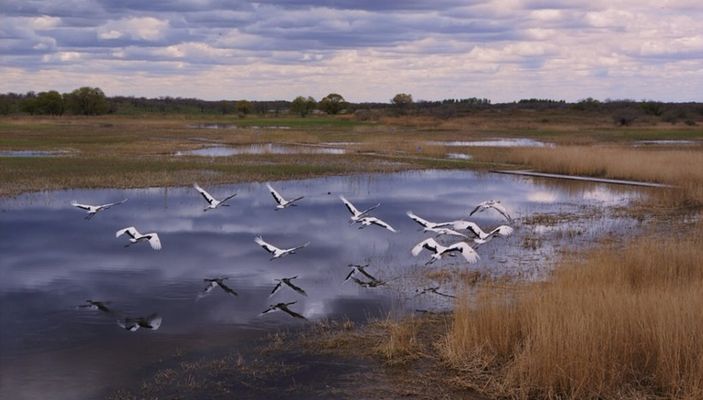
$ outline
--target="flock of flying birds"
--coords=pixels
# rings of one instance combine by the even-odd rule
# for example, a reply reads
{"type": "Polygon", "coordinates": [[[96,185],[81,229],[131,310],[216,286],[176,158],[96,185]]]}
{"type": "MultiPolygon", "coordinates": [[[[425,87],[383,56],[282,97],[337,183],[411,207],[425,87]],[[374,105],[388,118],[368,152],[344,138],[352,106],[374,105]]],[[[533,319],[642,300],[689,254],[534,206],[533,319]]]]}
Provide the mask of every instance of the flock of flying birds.
{"type": "MultiPolygon", "coordinates": [[[[435,235],[416,244],[410,251],[413,256],[417,256],[425,250],[432,253],[425,266],[440,260],[445,256],[453,257],[461,254],[467,263],[476,263],[480,258],[470,241],[479,246],[489,241],[496,236],[505,237],[513,234],[513,228],[508,225],[501,225],[487,232],[474,222],[461,219],[452,221],[435,223],[422,218],[408,210],[407,216],[422,227],[423,232],[435,235]],[[436,240],[443,236],[455,237],[459,241],[445,246],[436,240]]],[[[109,302],[86,300],[86,304],[77,307],[100,311],[116,318],[118,326],[133,332],[141,328],[156,330],[161,326],[162,318],[156,313],[143,317],[130,317],[109,306],[109,302]]],[[[338,196],[350,214],[349,224],[359,224],[359,230],[374,225],[394,233],[398,231],[383,220],[370,214],[374,210],[380,207],[380,203],[361,211],[342,195],[338,196]]],[[[158,234],[154,232],[142,234],[133,225],[119,230],[114,234],[118,238],[126,234],[128,241],[125,247],[142,242],[148,243],[153,250],[161,250],[162,244],[158,234]]],[[[373,288],[387,284],[366,271],[368,265],[349,264],[350,270],[344,281],[350,280],[363,287],[373,288]]],[[[292,254],[308,246],[310,242],[290,248],[280,248],[266,241],[258,235],[253,241],[270,254],[270,261],[292,254]]],[[[225,283],[228,277],[204,278],[206,286],[198,295],[197,299],[206,296],[218,287],[228,294],[238,296],[237,292],[225,283]]],[[[207,202],[204,212],[223,207],[229,207],[228,201],[235,197],[236,192],[220,200],[216,199],[196,183],[192,186],[207,202]]],[[[498,200],[489,200],[479,204],[469,212],[469,216],[491,209],[502,215],[508,222],[512,222],[510,215],[498,200]]],[[[124,203],[127,199],[117,202],[100,205],[87,205],[73,201],[71,205],[87,212],[86,219],[90,219],[100,212],[124,203]]],[[[305,197],[301,196],[287,200],[268,183],[266,185],[276,203],[275,211],[297,206],[298,202],[305,197]]],[[[285,287],[307,297],[306,291],[293,282],[298,276],[275,279],[276,284],[269,297],[274,295],[285,287]]],[[[294,318],[307,319],[302,315],[290,309],[296,301],[272,304],[259,315],[281,311],[294,318]]],[[[416,290],[419,295],[431,293],[445,297],[454,297],[439,291],[439,286],[416,290]]]]}

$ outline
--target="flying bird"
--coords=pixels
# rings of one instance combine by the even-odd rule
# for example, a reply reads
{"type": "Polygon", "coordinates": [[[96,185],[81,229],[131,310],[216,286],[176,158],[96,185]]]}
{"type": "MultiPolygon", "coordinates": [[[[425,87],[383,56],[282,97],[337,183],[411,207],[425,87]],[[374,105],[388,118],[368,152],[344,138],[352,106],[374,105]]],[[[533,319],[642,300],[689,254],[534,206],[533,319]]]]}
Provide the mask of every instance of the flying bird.
{"type": "Polygon", "coordinates": [[[290,281],[297,279],[297,275],[292,277],[285,278],[279,279],[274,280],[278,282],[272,291],[269,297],[273,296],[276,293],[285,285],[302,295],[307,296],[307,293],[301,288],[297,286],[290,281]]]}
{"type": "Polygon", "coordinates": [[[136,331],[140,328],[143,328],[153,330],[158,330],[162,322],[162,317],[155,313],[145,317],[136,317],[138,318],[127,317],[123,319],[122,318],[117,320],[117,324],[124,329],[132,332],[136,331]]]}
{"type": "Polygon", "coordinates": [[[87,211],[87,215],[86,215],[85,219],[90,219],[94,216],[99,212],[107,209],[113,206],[118,205],[125,203],[128,199],[123,199],[123,200],[116,202],[100,205],[88,205],[79,203],[75,200],[71,202],[72,207],[73,206],[87,211]]]}
{"type": "Polygon", "coordinates": [[[355,206],[344,197],[340,195],[339,197],[343,202],[350,213],[351,213],[350,222],[356,222],[367,215],[371,211],[379,207],[382,203],[379,203],[363,211],[359,211],[355,206]]]}
{"type": "Polygon", "coordinates": [[[135,227],[132,226],[116,231],[116,237],[119,237],[126,233],[129,237],[129,244],[125,245],[126,248],[132,244],[137,243],[141,241],[148,241],[152,249],[157,250],[161,250],[162,247],[161,242],[157,233],[142,234],[137,231],[135,227]]]}
{"type": "Polygon", "coordinates": [[[284,209],[291,206],[298,206],[294,203],[304,198],[304,195],[290,200],[287,200],[280,195],[268,182],[266,185],[277,204],[275,210],[284,209]]]}
{"type": "Polygon", "coordinates": [[[254,241],[267,251],[272,254],[271,260],[279,258],[289,254],[295,254],[296,250],[301,249],[308,246],[311,242],[307,242],[303,245],[287,249],[281,249],[268,243],[263,240],[261,236],[257,236],[254,241]]]}
{"type": "Polygon", "coordinates": [[[364,265],[350,264],[347,266],[351,268],[351,270],[348,274],[344,280],[345,281],[349,280],[355,273],[360,273],[365,276],[369,279],[373,281],[377,281],[378,279],[373,276],[369,273],[367,272],[365,268],[368,267],[368,264],[364,265]]]}
{"type": "Polygon", "coordinates": [[[354,222],[361,224],[362,225],[358,228],[362,230],[365,226],[376,225],[384,228],[392,232],[398,232],[394,228],[387,223],[380,219],[375,217],[363,217],[354,222]]]}
{"type": "Polygon", "coordinates": [[[411,211],[408,211],[406,214],[414,221],[423,227],[423,232],[431,232],[436,234],[436,236],[447,235],[468,238],[467,236],[461,233],[445,227],[451,224],[450,222],[445,222],[439,223],[431,222],[420,217],[415,214],[411,211]]]}
{"type": "Polygon", "coordinates": [[[219,286],[222,290],[231,295],[238,296],[238,293],[224,283],[224,280],[230,279],[227,277],[223,277],[219,278],[206,278],[202,280],[208,284],[201,292],[197,298],[201,298],[205,296],[211,292],[215,287],[219,286]]]}
{"type": "Polygon", "coordinates": [[[438,243],[432,238],[428,238],[419,243],[412,248],[411,252],[413,256],[419,255],[422,250],[425,249],[434,253],[426,264],[430,264],[441,259],[443,255],[453,256],[456,251],[462,255],[468,263],[476,263],[480,258],[478,254],[465,242],[458,242],[448,246],[444,246],[438,243]]]}
{"type": "Polygon", "coordinates": [[[458,220],[450,223],[454,229],[461,230],[468,230],[475,236],[474,241],[475,243],[482,244],[487,242],[495,236],[499,236],[506,237],[512,234],[514,230],[513,228],[507,225],[500,225],[487,233],[480,228],[476,223],[470,221],[458,220]]]}
{"type": "Polygon", "coordinates": [[[505,208],[502,205],[499,200],[489,200],[481,203],[476,206],[469,214],[469,217],[478,212],[483,212],[483,211],[491,208],[496,210],[502,215],[509,221],[512,221],[512,219],[505,208]]]}
{"type": "Polygon", "coordinates": [[[207,201],[208,205],[203,211],[207,211],[211,209],[215,209],[219,207],[229,207],[229,204],[224,203],[237,195],[237,192],[225,198],[221,201],[217,200],[206,191],[200,187],[197,183],[194,183],[193,186],[203,197],[207,201]]]}
{"type": "Polygon", "coordinates": [[[306,319],[304,316],[289,309],[288,306],[298,303],[294,301],[295,302],[283,303],[278,303],[270,306],[259,315],[263,315],[271,312],[282,311],[295,318],[306,319]]]}

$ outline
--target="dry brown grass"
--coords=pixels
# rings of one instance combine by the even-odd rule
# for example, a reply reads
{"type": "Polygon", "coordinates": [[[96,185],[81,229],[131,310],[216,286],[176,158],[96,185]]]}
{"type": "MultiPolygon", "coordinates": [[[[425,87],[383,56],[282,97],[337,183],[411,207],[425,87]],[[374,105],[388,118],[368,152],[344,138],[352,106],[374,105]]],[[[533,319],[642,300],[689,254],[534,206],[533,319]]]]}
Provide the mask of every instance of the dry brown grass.
{"type": "Polygon", "coordinates": [[[570,261],[561,266],[548,284],[537,284],[511,294],[486,292],[474,299],[464,298],[458,302],[452,327],[441,347],[447,360],[465,372],[462,384],[495,394],[520,398],[581,399],[651,398],[656,397],[690,399],[703,398],[703,271],[703,230],[699,227],[689,237],[675,237],[662,240],[640,239],[622,249],[613,248],[596,251],[582,262],[570,261]]]}
{"type": "Polygon", "coordinates": [[[665,191],[667,198],[679,204],[693,203],[695,205],[703,205],[703,151],[680,149],[658,150],[627,147],[603,146],[563,146],[554,148],[520,148],[506,149],[499,152],[483,152],[478,155],[479,159],[520,164],[543,172],[656,182],[670,184],[678,187],[682,190],[665,191]]]}

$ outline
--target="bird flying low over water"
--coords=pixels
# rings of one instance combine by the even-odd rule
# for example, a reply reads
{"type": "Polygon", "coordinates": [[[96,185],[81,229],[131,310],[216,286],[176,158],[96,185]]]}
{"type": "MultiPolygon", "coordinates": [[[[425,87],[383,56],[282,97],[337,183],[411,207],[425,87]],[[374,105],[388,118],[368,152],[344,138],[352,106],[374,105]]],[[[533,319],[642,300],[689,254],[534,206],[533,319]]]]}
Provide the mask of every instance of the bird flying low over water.
{"type": "Polygon", "coordinates": [[[259,315],[263,315],[271,312],[282,311],[291,316],[295,318],[306,319],[304,316],[289,309],[288,306],[298,303],[294,301],[295,302],[283,303],[278,303],[270,306],[259,315]]]}
{"type": "Polygon", "coordinates": [[[454,229],[461,230],[468,230],[475,236],[474,241],[475,243],[482,244],[488,242],[492,237],[497,236],[507,237],[513,233],[514,229],[507,225],[501,225],[486,233],[475,223],[470,221],[458,220],[450,223],[454,229]]]}
{"type": "Polygon", "coordinates": [[[379,203],[365,210],[360,211],[349,201],[344,197],[340,195],[339,197],[343,202],[350,213],[351,213],[350,222],[358,222],[362,218],[366,216],[369,212],[379,207],[382,203],[379,203]]]}
{"type": "Polygon", "coordinates": [[[468,238],[467,236],[461,233],[446,227],[452,223],[449,222],[435,223],[424,219],[418,216],[411,211],[408,211],[406,214],[414,221],[423,227],[423,232],[431,232],[436,234],[436,236],[447,235],[468,238]]]}
{"type": "Polygon", "coordinates": [[[211,209],[215,209],[219,207],[229,207],[229,204],[224,203],[237,195],[237,193],[231,194],[233,195],[228,196],[221,200],[217,200],[206,191],[200,187],[197,183],[194,183],[193,186],[203,197],[207,201],[208,205],[203,211],[207,211],[211,209]]]}
{"type": "Polygon", "coordinates": [[[131,317],[121,318],[117,320],[117,325],[127,330],[132,332],[136,331],[140,328],[143,328],[153,330],[158,330],[161,325],[162,321],[162,317],[155,313],[145,317],[139,317],[133,318],[131,317]]]}
{"type": "Polygon", "coordinates": [[[125,245],[126,248],[132,244],[137,243],[141,241],[148,241],[152,249],[157,250],[161,250],[162,247],[160,239],[157,233],[142,234],[137,231],[135,227],[131,226],[120,230],[116,232],[116,237],[119,237],[125,234],[129,235],[129,244],[125,245]]]}
{"type": "Polygon", "coordinates": [[[269,297],[273,296],[276,293],[281,289],[282,289],[284,285],[288,287],[298,293],[307,297],[307,293],[301,288],[297,286],[290,281],[297,279],[297,275],[292,277],[283,278],[274,280],[278,282],[272,291],[269,297]]]}
{"type": "Polygon", "coordinates": [[[304,244],[296,247],[285,249],[281,249],[266,242],[265,242],[261,236],[257,236],[254,241],[262,247],[267,251],[272,254],[271,260],[279,258],[289,254],[295,254],[296,250],[298,250],[308,246],[311,242],[307,242],[304,244]]]}
{"type": "Polygon", "coordinates": [[[71,202],[71,205],[80,209],[88,211],[86,216],[85,219],[90,219],[98,213],[98,212],[106,210],[112,206],[119,205],[124,203],[128,200],[123,198],[123,200],[116,202],[100,205],[91,205],[83,204],[79,203],[75,200],[71,202]]]}
{"type": "Polygon", "coordinates": [[[202,298],[211,292],[215,287],[219,286],[222,290],[231,295],[238,296],[238,293],[224,283],[224,280],[230,279],[227,277],[223,277],[219,278],[206,278],[202,280],[208,284],[201,292],[198,296],[198,298],[202,298]]]}
{"type": "Polygon", "coordinates": [[[362,225],[358,229],[362,229],[367,226],[376,225],[386,229],[394,233],[398,232],[394,228],[384,221],[378,218],[374,217],[363,217],[354,222],[361,224],[362,225]]]}
{"type": "Polygon", "coordinates": [[[476,263],[480,258],[478,254],[465,242],[458,242],[448,246],[444,246],[438,243],[432,238],[428,238],[414,246],[411,251],[413,256],[418,256],[423,249],[429,250],[434,253],[431,258],[426,264],[430,264],[441,259],[443,255],[453,256],[456,251],[462,255],[468,263],[476,263]]]}
{"type": "Polygon", "coordinates": [[[275,210],[284,209],[291,206],[298,206],[294,203],[304,198],[304,195],[290,200],[287,200],[280,195],[268,182],[266,185],[277,204],[275,210]]]}
{"type": "Polygon", "coordinates": [[[502,205],[499,200],[489,200],[478,204],[468,215],[471,216],[478,212],[483,212],[483,211],[491,208],[497,211],[502,215],[509,221],[512,221],[512,219],[505,208],[502,205]]]}

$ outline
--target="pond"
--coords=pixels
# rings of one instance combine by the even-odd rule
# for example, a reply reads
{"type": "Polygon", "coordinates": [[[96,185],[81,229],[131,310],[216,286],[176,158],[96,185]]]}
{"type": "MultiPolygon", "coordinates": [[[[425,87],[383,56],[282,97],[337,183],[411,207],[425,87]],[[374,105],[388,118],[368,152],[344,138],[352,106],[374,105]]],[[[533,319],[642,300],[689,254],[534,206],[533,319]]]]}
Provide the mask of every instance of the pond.
{"type": "Polygon", "coordinates": [[[179,151],[174,154],[177,156],[187,156],[226,157],[231,156],[249,154],[344,154],[346,150],[338,148],[315,146],[293,145],[284,145],[267,143],[269,144],[256,144],[236,146],[212,146],[194,150],[184,151],[179,151]]]}
{"type": "MultiPolygon", "coordinates": [[[[433,284],[424,272],[448,268],[542,280],[561,249],[591,244],[608,234],[622,234],[638,226],[635,220],[615,217],[607,210],[637,198],[643,193],[626,188],[577,183],[562,184],[540,179],[458,171],[426,171],[271,182],[284,197],[305,196],[296,207],[275,211],[273,199],[262,182],[211,187],[199,182],[218,199],[236,191],[229,207],[204,212],[205,200],[191,187],[124,190],[73,190],[36,193],[0,200],[0,254],[0,325],[0,398],[25,399],[45,397],[50,392],[52,399],[103,398],[113,390],[134,385],[158,363],[171,355],[214,348],[247,349],[273,329],[310,324],[280,312],[259,316],[271,303],[296,301],[289,308],[313,321],[328,318],[348,318],[356,322],[391,312],[400,314],[420,309],[441,310],[451,307],[451,299],[430,294],[417,296],[417,290],[433,284]],[[405,213],[410,210],[425,219],[440,221],[467,218],[467,209],[487,199],[500,199],[515,218],[515,233],[507,238],[497,238],[477,249],[482,260],[469,266],[459,257],[448,257],[426,267],[428,252],[413,258],[409,249],[428,236],[405,213]],[[161,329],[130,332],[118,326],[115,317],[96,310],[76,309],[88,299],[110,302],[107,306],[129,316],[145,316],[156,312],[162,317],[161,329]],[[343,194],[360,209],[383,203],[372,213],[392,225],[398,233],[372,226],[361,230],[349,221],[349,215],[338,196],[343,194]],[[115,238],[116,230],[132,225],[143,232],[158,232],[164,249],[156,252],[143,243],[125,248],[126,238],[115,238]],[[345,280],[350,263],[369,264],[368,270],[388,285],[367,289],[345,280]],[[253,241],[256,235],[279,247],[291,247],[310,241],[309,247],[275,261],[253,241]],[[70,205],[71,201],[99,204],[125,199],[129,200],[86,220],[82,211],[70,205]],[[216,288],[205,297],[199,296],[205,286],[204,278],[227,276],[226,284],[239,293],[236,297],[216,288]],[[285,288],[269,298],[276,279],[293,276],[307,297],[285,288]]],[[[487,210],[470,218],[485,228],[505,223],[501,215],[487,210]]],[[[455,293],[455,286],[442,286],[446,293],[455,293]]],[[[452,243],[457,240],[440,238],[439,242],[452,243]]]]}
{"type": "Polygon", "coordinates": [[[554,144],[526,138],[497,138],[495,139],[487,140],[465,141],[434,141],[429,143],[435,145],[442,145],[452,147],[553,147],[554,144]]]}
{"type": "Polygon", "coordinates": [[[0,151],[0,158],[23,158],[46,157],[54,157],[65,156],[70,154],[70,152],[57,150],[55,151],[24,150],[23,150],[10,150],[6,151],[0,151]]]}

